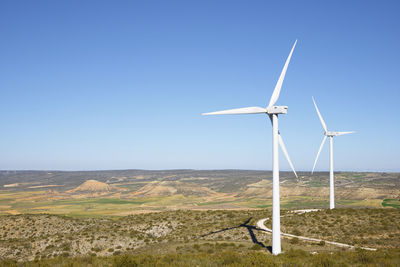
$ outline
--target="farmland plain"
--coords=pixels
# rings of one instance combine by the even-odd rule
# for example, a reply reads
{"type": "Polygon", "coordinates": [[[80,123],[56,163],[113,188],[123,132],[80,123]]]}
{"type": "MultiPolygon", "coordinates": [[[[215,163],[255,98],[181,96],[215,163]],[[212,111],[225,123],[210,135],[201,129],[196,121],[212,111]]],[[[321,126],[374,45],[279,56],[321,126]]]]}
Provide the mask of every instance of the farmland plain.
{"type": "MultiPolygon", "coordinates": [[[[37,214],[44,213],[77,216],[120,216],[137,213],[181,209],[252,209],[267,208],[271,206],[272,192],[272,173],[267,171],[224,170],[216,171],[176,170],[160,171],[124,170],[120,171],[66,172],[23,171],[11,172],[4,171],[0,172],[0,214],[37,214]],[[90,180],[92,184],[85,184],[90,180]]],[[[398,173],[362,173],[340,172],[335,175],[337,207],[398,207],[400,195],[400,178],[398,173]]],[[[312,176],[308,173],[301,173],[298,180],[290,172],[282,172],[281,177],[281,204],[283,209],[323,208],[327,206],[329,198],[328,173],[317,173],[312,176]]]]}

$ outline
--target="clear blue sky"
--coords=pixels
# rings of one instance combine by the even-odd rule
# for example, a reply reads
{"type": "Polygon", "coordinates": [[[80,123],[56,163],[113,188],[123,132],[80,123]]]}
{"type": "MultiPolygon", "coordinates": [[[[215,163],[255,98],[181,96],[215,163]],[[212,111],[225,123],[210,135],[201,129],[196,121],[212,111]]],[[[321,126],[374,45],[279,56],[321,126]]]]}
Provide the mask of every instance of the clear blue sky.
{"type": "MultiPolygon", "coordinates": [[[[288,114],[280,117],[280,131],[297,170],[310,170],[323,135],[323,131],[311,101],[311,95],[315,97],[330,130],[355,130],[356,134],[334,138],[335,164],[336,170],[368,171],[400,171],[400,82],[400,18],[400,1],[226,1],[0,1],[0,169],[51,169],[74,170],[138,168],[149,169],[192,168],[199,169],[271,169],[271,128],[267,117],[262,115],[201,117],[199,113],[248,106],[266,106],[293,42],[298,40],[277,104],[290,106],[288,114]]],[[[321,154],[316,170],[328,170],[328,145],[321,154]]],[[[281,169],[288,170],[286,160],[281,156],[281,169]]]]}

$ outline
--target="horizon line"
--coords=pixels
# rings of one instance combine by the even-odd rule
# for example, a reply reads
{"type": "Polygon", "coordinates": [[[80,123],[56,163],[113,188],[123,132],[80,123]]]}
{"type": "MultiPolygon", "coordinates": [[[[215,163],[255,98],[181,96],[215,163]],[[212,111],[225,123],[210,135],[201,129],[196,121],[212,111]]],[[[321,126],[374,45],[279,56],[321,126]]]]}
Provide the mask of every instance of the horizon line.
{"type": "MultiPolygon", "coordinates": [[[[194,171],[230,171],[228,170],[235,171],[233,170],[242,171],[261,171],[272,172],[272,170],[262,169],[239,169],[241,168],[236,169],[232,168],[210,169],[206,169],[184,168],[172,168],[160,169],[156,169],[126,168],[119,169],[62,169],[0,169],[0,172],[18,172],[35,171],[52,172],[50,171],[57,172],[84,172],[107,171],[183,171],[187,170],[194,171]]],[[[336,170],[335,173],[340,172],[371,172],[386,173],[384,172],[396,173],[400,172],[400,169],[396,170],[397,169],[391,170],[336,170]]],[[[296,172],[303,172],[301,173],[307,172],[311,173],[311,170],[300,170],[296,172]]],[[[292,170],[280,170],[280,172],[292,172],[292,170]]],[[[329,170],[323,171],[319,170],[313,172],[329,172],[329,170]]]]}

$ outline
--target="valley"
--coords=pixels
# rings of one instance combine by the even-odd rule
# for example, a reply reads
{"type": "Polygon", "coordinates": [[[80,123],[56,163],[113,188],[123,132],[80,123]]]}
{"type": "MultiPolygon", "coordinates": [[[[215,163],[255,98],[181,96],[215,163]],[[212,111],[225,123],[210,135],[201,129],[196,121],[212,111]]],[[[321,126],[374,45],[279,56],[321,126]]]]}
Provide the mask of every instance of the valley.
{"type": "MultiPolygon", "coordinates": [[[[182,170],[153,171],[136,170],[124,170],[120,171],[50,172],[32,171],[0,172],[0,214],[60,214],[74,216],[123,216],[131,214],[180,209],[203,210],[227,209],[232,210],[269,208],[272,203],[272,173],[267,171],[226,170],[212,171],[182,170]]],[[[398,173],[367,173],[337,172],[336,177],[336,197],[337,207],[395,207],[399,204],[400,194],[400,178],[398,173]]],[[[322,208],[327,207],[329,199],[328,173],[324,172],[312,174],[301,172],[298,180],[289,172],[281,172],[280,192],[282,209],[322,208]]]]}

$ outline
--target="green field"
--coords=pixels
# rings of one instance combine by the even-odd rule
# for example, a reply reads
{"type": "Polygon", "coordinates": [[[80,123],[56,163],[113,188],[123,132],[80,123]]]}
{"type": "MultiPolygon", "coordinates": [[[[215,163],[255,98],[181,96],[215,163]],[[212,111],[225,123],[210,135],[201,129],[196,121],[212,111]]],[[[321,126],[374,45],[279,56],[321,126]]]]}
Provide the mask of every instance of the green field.
{"type": "Polygon", "coordinates": [[[385,207],[387,207],[400,208],[400,200],[394,199],[384,199],[382,202],[382,206],[385,207]]]}
{"type": "MultiPolygon", "coordinates": [[[[38,214],[42,213],[75,216],[123,216],[143,212],[173,210],[178,208],[183,209],[255,209],[271,207],[272,203],[272,199],[250,198],[239,198],[227,200],[222,200],[206,201],[207,199],[201,197],[191,196],[176,195],[161,197],[128,199],[114,198],[91,198],[51,200],[26,200],[32,197],[37,196],[37,192],[22,192],[11,197],[9,193],[5,194],[0,194],[0,214],[38,214]]],[[[329,206],[329,200],[324,198],[319,198],[304,196],[285,197],[281,199],[281,207],[284,209],[298,209],[325,208],[329,206]]],[[[400,203],[398,200],[391,199],[379,200],[339,200],[336,201],[337,207],[380,207],[378,206],[400,208],[400,203]]]]}

